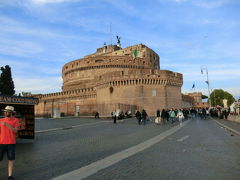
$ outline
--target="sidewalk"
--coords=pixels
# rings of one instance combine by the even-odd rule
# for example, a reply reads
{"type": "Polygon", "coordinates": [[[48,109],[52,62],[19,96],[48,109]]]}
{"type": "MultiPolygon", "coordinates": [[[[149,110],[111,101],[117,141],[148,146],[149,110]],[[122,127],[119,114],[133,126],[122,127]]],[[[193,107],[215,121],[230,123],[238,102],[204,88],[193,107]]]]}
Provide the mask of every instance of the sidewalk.
{"type": "Polygon", "coordinates": [[[231,121],[235,122],[240,123],[240,115],[229,115],[228,118],[229,121],[231,121]]]}
{"type": "Polygon", "coordinates": [[[217,122],[221,124],[218,124],[224,127],[230,131],[234,132],[236,134],[240,135],[240,123],[231,121],[229,120],[225,120],[217,118],[212,118],[217,122]]]}

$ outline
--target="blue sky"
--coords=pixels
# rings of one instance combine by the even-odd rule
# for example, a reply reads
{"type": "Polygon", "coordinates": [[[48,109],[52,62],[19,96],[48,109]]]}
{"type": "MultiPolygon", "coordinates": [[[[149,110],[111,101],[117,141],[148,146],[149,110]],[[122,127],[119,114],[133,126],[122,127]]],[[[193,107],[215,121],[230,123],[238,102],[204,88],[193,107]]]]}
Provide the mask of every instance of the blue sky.
{"type": "Polygon", "coordinates": [[[182,73],[184,78],[182,93],[193,92],[192,86],[195,81],[195,91],[202,92],[207,95],[206,72],[207,67],[209,75],[210,89],[223,89],[233,94],[236,98],[240,98],[240,1],[236,0],[124,0],[0,0],[0,66],[10,65],[15,86],[16,92],[48,93],[61,91],[62,80],[61,76],[62,66],[69,61],[77,59],[94,52],[105,42],[109,45],[111,41],[116,44],[116,34],[121,37],[122,48],[129,46],[142,43],[155,51],[160,57],[160,68],[182,73]],[[112,39],[110,35],[110,23],[112,28],[112,39]],[[201,74],[201,67],[204,67],[204,74],[201,74]]]}

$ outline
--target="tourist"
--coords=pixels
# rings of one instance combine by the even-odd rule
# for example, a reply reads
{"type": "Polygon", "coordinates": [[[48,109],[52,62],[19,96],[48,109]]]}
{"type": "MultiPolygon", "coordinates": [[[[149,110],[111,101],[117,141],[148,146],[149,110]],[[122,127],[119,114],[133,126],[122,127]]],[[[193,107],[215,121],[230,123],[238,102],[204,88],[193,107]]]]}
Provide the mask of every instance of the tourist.
{"type": "Polygon", "coordinates": [[[135,114],[135,116],[137,120],[139,125],[141,124],[141,117],[142,119],[140,111],[137,110],[135,114]]]}
{"type": "Polygon", "coordinates": [[[146,123],[146,121],[148,116],[145,110],[143,108],[142,113],[142,119],[144,126],[146,123]]]}
{"type": "Polygon", "coordinates": [[[13,172],[13,168],[15,159],[15,149],[16,139],[16,135],[18,131],[19,125],[20,127],[19,119],[18,119],[13,116],[14,111],[14,107],[12,106],[6,106],[4,110],[3,109],[5,118],[0,119],[0,161],[2,161],[5,153],[7,153],[8,161],[8,179],[14,180],[14,177],[12,176],[13,172]]]}
{"type": "Polygon", "coordinates": [[[207,113],[205,108],[202,108],[202,115],[203,119],[206,119],[206,115],[207,113]]]}
{"type": "Polygon", "coordinates": [[[166,111],[166,117],[168,123],[169,121],[170,115],[169,111],[170,112],[168,108],[166,111]]]}
{"type": "Polygon", "coordinates": [[[116,111],[115,111],[111,113],[113,119],[113,123],[116,124],[117,116],[116,115],[116,111]]]}
{"type": "Polygon", "coordinates": [[[156,117],[155,122],[157,124],[161,124],[161,113],[159,109],[158,109],[156,113],[156,117]]]}
{"type": "Polygon", "coordinates": [[[169,113],[170,118],[172,125],[175,121],[175,119],[176,115],[174,110],[172,108],[171,111],[169,113]]]}
{"type": "Polygon", "coordinates": [[[167,117],[167,113],[164,108],[163,110],[162,108],[161,117],[163,124],[166,124],[167,117]]]}
{"type": "Polygon", "coordinates": [[[184,117],[183,113],[181,109],[179,109],[177,115],[177,117],[180,123],[180,126],[182,126],[182,121],[184,117]]]}
{"type": "Polygon", "coordinates": [[[97,111],[95,114],[95,118],[100,118],[99,115],[99,113],[97,111]]]}

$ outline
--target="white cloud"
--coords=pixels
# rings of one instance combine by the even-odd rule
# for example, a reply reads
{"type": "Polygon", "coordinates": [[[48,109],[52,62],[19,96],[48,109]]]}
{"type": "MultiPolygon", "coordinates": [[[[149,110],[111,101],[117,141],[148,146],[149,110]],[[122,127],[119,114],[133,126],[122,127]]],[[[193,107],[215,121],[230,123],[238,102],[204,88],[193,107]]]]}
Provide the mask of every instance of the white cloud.
{"type": "Polygon", "coordinates": [[[1,30],[1,32],[2,36],[8,34],[15,34],[28,35],[37,37],[41,36],[43,38],[75,38],[74,36],[66,35],[54,31],[54,29],[50,29],[37,27],[32,26],[34,25],[26,24],[15,19],[4,16],[0,16],[1,30]]]}
{"type": "Polygon", "coordinates": [[[29,65],[29,63],[25,61],[14,60],[6,58],[0,57],[0,66],[2,66],[9,65],[11,68],[16,67],[16,69],[20,69],[19,68],[21,69],[23,67],[28,67],[29,65]]]}
{"type": "MultiPolygon", "coordinates": [[[[208,72],[209,80],[211,84],[215,84],[219,82],[235,81],[238,82],[237,80],[240,78],[240,73],[239,68],[240,64],[239,63],[233,64],[224,63],[220,64],[208,64],[207,69],[208,67],[208,72]]],[[[207,77],[206,75],[206,71],[204,71],[204,74],[201,74],[201,70],[202,64],[182,63],[174,63],[170,64],[162,64],[160,65],[161,69],[169,69],[183,74],[184,82],[185,83],[191,83],[195,81],[199,81],[203,82],[206,81],[207,77]]]]}
{"type": "Polygon", "coordinates": [[[125,14],[132,16],[136,16],[135,15],[139,16],[138,9],[130,4],[129,1],[123,0],[119,1],[113,0],[103,0],[106,2],[110,4],[115,8],[121,11],[125,14]]]}
{"type": "Polygon", "coordinates": [[[223,88],[223,90],[228,92],[234,96],[236,98],[240,98],[240,87],[232,87],[228,88],[223,88]]]}
{"type": "Polygon", "coordinates": [[[180,3],[186,2],[188,0],[174,0],[175,2],[180,3]]]}
{"type": "Polygon", "coordinates": [[[44,79],[40,77],[36,78],[32,78],[26,77],[28,78],[22,77],[18,77],[14,79],[15,89],[16,92],[19,93],[23,92],[41,93],[60,92],[61,90],[62,81],[61,77],[56,77],[44,78],[44,79]]]}
{"type": "Polygon", "coordinates": [[[180,3],[178,4],[183,3],[189,3],[199,7],[210,9],[214,8],[218,8],[228,4],[237,4],[240,2],[236,0],[157,0],[160,2],[169,2],[180,3]]]}
{"type": "Polygon", "coordinates": [[[37,44],[29,41],[20,40],[2,39],[4,38],[0,39],[0,54],[9,55],[19,56],[24,57],[30,57],[35,54],[41,53],[42,52],[44,48],[37,44]]]}
{"type": "Polygon", "coordinates": [[[192,1],[193,4],[197,6],[210,9],[214,8],[218,8],[227,4],[235,3],[234,1],[236,0],[211,0],[213,1],[205,0],[200,0],[194,1],[196,0],[192,1]]]}
{"type": "Polygon", "coordinates": [[[81,0],[30,0],[32,3],[39,4],[55,3],[64,3],[73,2],[77,2],[81,0]]]}

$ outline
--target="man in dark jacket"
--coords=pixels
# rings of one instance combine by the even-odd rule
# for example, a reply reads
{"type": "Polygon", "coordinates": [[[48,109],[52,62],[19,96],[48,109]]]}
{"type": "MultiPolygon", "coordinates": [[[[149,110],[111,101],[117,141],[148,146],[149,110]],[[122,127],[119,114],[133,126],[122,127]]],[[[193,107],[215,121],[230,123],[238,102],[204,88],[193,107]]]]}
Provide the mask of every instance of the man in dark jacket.
{"type": "Polygon", "coordinates": [[[146,124],[147,116],[148,116],[145,110],[143,108],[142,112],[142,116],[143,124],[145,125],[146,124]]]}
{"type": "Polygon", "coordinates": [[[135,116],[137,120],[139,125],[141,124],[141,118],[142,120],[141,114],[138,110],[135,114],[135,116]]]}

